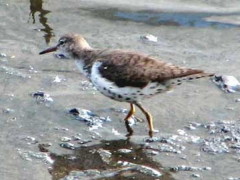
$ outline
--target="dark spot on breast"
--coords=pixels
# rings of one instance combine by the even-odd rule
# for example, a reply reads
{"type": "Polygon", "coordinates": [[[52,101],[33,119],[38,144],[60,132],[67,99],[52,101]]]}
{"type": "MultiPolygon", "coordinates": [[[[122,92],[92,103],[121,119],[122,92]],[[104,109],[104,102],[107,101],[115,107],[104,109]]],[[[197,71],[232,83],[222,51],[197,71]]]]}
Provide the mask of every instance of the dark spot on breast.
{"type": "Polygon", "coordinates": [[[181,82],[181,79],[178,79],[177,82],[181,82]]]}
{"type": "Polygon", "coordinates": [[[139,95],[141,96],[145,94],[140,93],[139,95]]]}
{"type": "Polygon", "coordinates": [[[196,77],[196,79],[202,78],[200,77],[196,77]]]}
{"type": "Polygon", "coordinates": [[[189,78],[187,79],[189,80],[193,80],[193,78],[191,77],[189,78]]]}
{"type": "Polygon", "coordinates": [[[109,87],[109,89],[113,89],[113,87],[109,87]]]}
{"type": "Polygon", "coordinates": [[[157,87],[155,86],[151,86],[150,89],[155,89],[157,87]]]}
{"type": "Polygon", "coordinates": [[[162,91],[162,89],[157,89],[158,92],[162,91]]]}
{"type": "Polygon", "coordinates": [[[138,90],[137,92],[140,93],[142,91],[138,90]]]}
{"type": "Polygon", "coordinates": [[[122,96],[120,95],[118,95],[118,98],[122,98],[122,96]]]}
{"type": "Polygon", "coordinates": [[[174,82],[170,83],[174,85],[176,83],[174,82]]]}
{"type": "Polygon", "coordinates": [[[136,95],[136,93],[132,93],[132,95],[136,95]]]}
{"type": "Polygon", "coordinates": [[[109,89],[108,92],[109,94],[113,94],[112,93],[109,89]]]}
{"type": "Polygon", "coordinates": [[[128,97],[124,99],[128,101],[132,99],[128,97]]]}
{"type": "Polygon", "coordinates": [[[177,85],[181,85],[183,83],[180,82],[178,83],[177,84],[177,85]]]}
{"type": "Polygon", "coordinates": [[[104,86],[103,90],[107,90],[104,86]]]}

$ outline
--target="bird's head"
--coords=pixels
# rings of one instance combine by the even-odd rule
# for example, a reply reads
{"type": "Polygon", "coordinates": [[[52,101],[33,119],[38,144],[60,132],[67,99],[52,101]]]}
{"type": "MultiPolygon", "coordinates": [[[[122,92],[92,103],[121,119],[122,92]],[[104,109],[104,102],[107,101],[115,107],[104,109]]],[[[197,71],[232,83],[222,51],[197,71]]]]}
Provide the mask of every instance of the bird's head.
{"type": "Polygon", "coordinates": [[[52,52],[57,51],[57,56],[64,58],[74,58],[74,54],[82,50],[86,50],[91,49],[91,48],[87,42],[81,35],[73,33],[69,33],[61,37],[58,42],[57,45],[54,46],[46,49],[40,52],[39,55],[44,54],[52,52]]]}

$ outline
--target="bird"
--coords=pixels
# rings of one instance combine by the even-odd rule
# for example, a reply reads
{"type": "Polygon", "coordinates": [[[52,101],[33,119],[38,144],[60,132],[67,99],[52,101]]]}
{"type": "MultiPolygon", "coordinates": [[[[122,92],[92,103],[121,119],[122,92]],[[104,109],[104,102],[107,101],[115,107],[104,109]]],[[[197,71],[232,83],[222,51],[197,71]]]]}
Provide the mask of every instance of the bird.
{"type": "Polygon", "coordinates": [[[125,102],[130,104],[130,109],[124,120],[128,132],[127,136],[131,136],[133,133],[133,129],[131,128],[129,120],[136,113],[136,107],[138,107],[145,116],[148,123],[149,131],[148,135],[152,138],[155,131],[153,124],[153,118],[150,112],[143,107],[143,103],[144,99],[150,98],[158,94],[164,93],[181,84],[185,81],[190,81],[201,78],[214,76],[214,73],[208,73],[199,69],[195,69],[174,65],[157,58],[138,52],[128,50],[114,49],[93,49],[82,35],[75,33],[67,33],[60,38],[55,46],[46,49],[40,52],[40,55],[56,51],[60,57],[75,60],[77,66],[80,71],[96,88],[102,94],[116,101],[125,102]]]}

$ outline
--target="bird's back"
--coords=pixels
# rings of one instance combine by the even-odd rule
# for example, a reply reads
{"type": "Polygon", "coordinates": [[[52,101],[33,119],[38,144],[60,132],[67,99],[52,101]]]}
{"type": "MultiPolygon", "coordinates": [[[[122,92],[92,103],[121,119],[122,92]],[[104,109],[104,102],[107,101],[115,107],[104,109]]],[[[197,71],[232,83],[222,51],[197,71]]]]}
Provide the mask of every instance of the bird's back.
{"type": "Polygon", "coordinates": [[[148,83],[153,82],[162,83],[169,80],[199,74],[205,73],[201,70],[182,67],[176,66],[171,64],[149,56],[142,54],[126,51],[117,50],[113,51],[106,51],[100,52],[97,56],[97,61],[103,63],[99,68],[100,73],[103,77],[115,83],[120,87],[130,86],[144,88],[148,83]]]}

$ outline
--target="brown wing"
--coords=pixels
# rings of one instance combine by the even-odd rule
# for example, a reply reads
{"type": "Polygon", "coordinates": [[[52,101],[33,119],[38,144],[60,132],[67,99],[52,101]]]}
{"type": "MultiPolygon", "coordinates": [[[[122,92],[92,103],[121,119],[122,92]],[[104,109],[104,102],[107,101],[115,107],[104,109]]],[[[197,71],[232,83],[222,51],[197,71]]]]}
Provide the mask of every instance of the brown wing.
{"type": "Polygon", "coordinates": [[[99,67],[100,74],[105,78],[113,82],[120,87],[130,86],[143,88],[150,82],[158,82],[160,83],[165,81],[171,79],[202,73],[204,71],[200,70],[190,69],[182,67],[178,67],[168,63],[149,57],[145,55],[134,53],[128,52],[115,52],[104,56],[99,59],[103,64],[99,67]]]}

